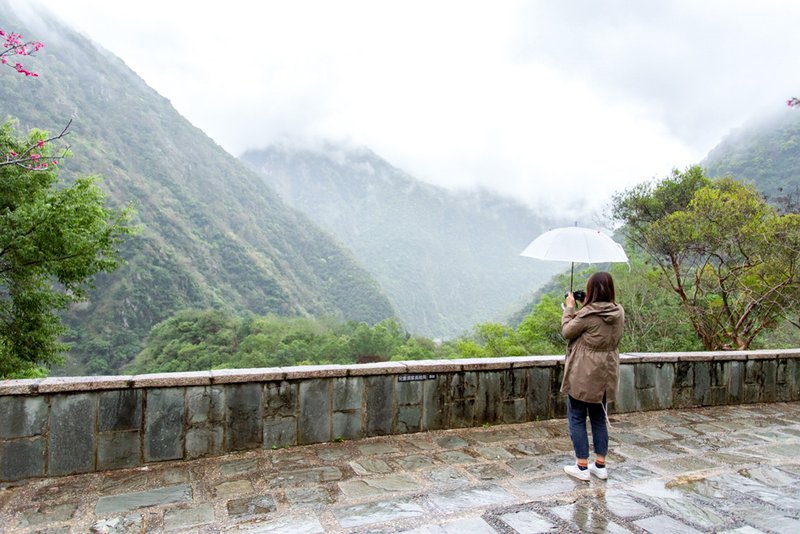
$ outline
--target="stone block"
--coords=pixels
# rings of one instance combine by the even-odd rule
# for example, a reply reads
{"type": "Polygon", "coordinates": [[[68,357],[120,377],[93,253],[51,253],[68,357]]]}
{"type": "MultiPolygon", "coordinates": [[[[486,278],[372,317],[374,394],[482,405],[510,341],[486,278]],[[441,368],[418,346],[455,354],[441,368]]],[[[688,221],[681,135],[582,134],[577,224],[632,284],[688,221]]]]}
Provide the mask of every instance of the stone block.
{"type": "Polygon", "coordinates": [[[185,404],[184,399],[185,388],[155,388],[146,391],[146,397],[144,447],[144,461],[147,462],[180,459],[183,455],[183,416],[185,404]]]}
{"type": "Polygon", "coordinates": [[[453,374],[450,383],[450,392],[449,397],[454,401],[461,399],[474,398],[477,392],[478,384],[476,372],[463,372],[453,374]]]}
{"type": "Polygon", "coordinates": [[[48,418],[48,406],[44,396],[3,396],[0,399],[0,439],[27,437],[43,434],[48,418]]]}
{"type": "Polygon", "coordinates": [[[504,399],[516,399],[525,398],[527,391],[527,385],[528,373],[526,368],[522,368],[500,373],[501,377],[502,385],[501,389],[504,399]]]}
{"type": "Polygon", "coordinates": [[[552,409],[552,413],[548,416],[551,418],[565,418],[567,413],[567,396],[558,392],[552,394],[550,404],[552,409]]]}
{"type": "Polygon", "coordinates": [[[655,386],[656,364],[652,363],[640,363],[634,365],[635,369],[635,385],[637,389],[651,388],[655,386]]]}
{"type": "Polygon", "coordinates": [[[298,445],[298,430],[297,419],[293,417],[276,417],[264,419],[263,428],[264,435],[263,440],[264,448],[277,448],[298,445]]]}
{"type": "Polygon", "coordinates": [[[787,375],[787,371],[789,360],[785,359],[777,360],[776,367],[776,384],[786,384],[788,379],[787,375]]]}
{"type": "Polygon", "coordinates": [[[478,386],[475,397],[475,411],[473,425],[479,425],[485,423],[495,423],[501,420],[502,416],[502,403],[503,395],[501,377],[501,372],[485,372],[477,374],[478,386]]]}
{"type": "Polygon", "coordinates": [[[224,422],[225,414],[225,396],[223,386],[198,386],[186,388],[186,407],[187,413],[186,420],[189,425],[195,425],[207,423],[214,424],[218,424],[224,422]]]}
{"type": "Polygon", "coordinates": [[[44,438],[37,437],[4,442],[0,442],[0,481],[13,481],[36,477],[41,477],[45,475],[45,442],[44,438]]]}
{"type": "Polygon", "coordinates": [[[397,414],[396,433],[410,433],[419,432],[421,428],[422,410],[420,405],[406,405],[397,407],[398,412],[397,414]]]}
{"type": "Polygon", "coordinates": [[[673,408],[679,409],[680,408],[689,408],[697,405],[694,399],[694,389],[691,387],[679,387],[673,389],[673,408]]]}
{"type": "Polygon", "coordinates": [[[139,466],[142,462],[141,455],[141,433],[137,430],[132,431],[118,431],[101,434],[98,435],[98,439],[97,466],[98,470],[115,469],[139,466]]]}
{"type": "Polygon", "coordinates": [[[331,424],[331,384],[329,379],[320,378],[301,381],[299,388],[300,416],[298,423],[298,444],[305,444],[327,442],[333,438],[331,424]]]}
{"type": "Polygon", "coordinates": [[[394,398],[394,384],[396,377],[391,375],[376,376],[366,377],[367,400],[366,411],[366,436],[387,435],[392,433],[395,413],[394,398]]]}
{"type": "Polygon", "coordinates": [[[749,360],[746,362],[745,375],[745,383],[747,384],[760,383],[762,379],[762,360],[749,360]]]}
{"type": "Polygon", "coordinates": [[[263,442],[263,426],[262,422],[264,402],[263,388],[260,383],[225,384],[225,416],[227,430],[225,438],[225,451],[260,448],[263,442]]]}
{"type": "Polygon", "coordinates": [[[728,395],[730,403],[735,404],[740,403],[742,399],[745,377],[745,368],[746,362],[740,361],[730,361],[729,372],[728,395]]]}
{"type": "Polygon", "coordinates": [[[696,405],[708,405],[708,396],[711,386],[711,377],[710,362],[706,361],[695,361],[694,364],[694,401],[696,405]]]}
{"type": "Polygon", "coordinates": [[[185,442],[186,455],[187,459],[192,459],[221,454],[224,450],[224,431],[221,426],[207,427],[200,427],[190,428],[186,431],[185,442]]]}
{"type": "Polygon", "coordinates": [[[264,412],[266,416],[296,416],[298,408],[298,382],[280,381],[282,382],[270,382],[266,384],[264,393],[265,399],[265,410],[264,412]]]}
{"type": "Polygon", "coordinates": [[[401,382],[399,381],[394,384],[395,392],[396,406],[409,405],[420,405],[422,400],[424,381],[411,381],[401,382]]]}
{"type": "Polygon", "coordinates": [[[124,389],[119,390],[102,391],[98,394],[99,402],[98,432],[124,430],[141,430],[143,389],[124,389]]]}
{"type": "Polygon", "coordinates": [[[448,428],[461,428],[473,426],[475,418],[475,398],[469,399],[456,399],[449,405],[448,414],[448,428]]]}
{"type": "Polygon", "coordinates": [[[728,387],[711,387],[706,397],[706,404],[714,406],[724,405],[728,403],[728,387]]]}
{"type": "Polygon", "coordinates": [[[508,424],[527,422],[527,401],[523,398],[516,398],[514,399],[508,399],[503,401],[502,412],[502,422],[508,424]]]}
{"type": "Polygon", "coordinates": [[[675,363],[658,363],[656,366],[654,391],[658,409],[670,409],[673,405],[673,389],[675,381],[675,363]]]}
{"type": "Polygon", "coordinates": [[[637,391],[635,385],[635,378],[636,374],[635,369],[636,365],[620,365],[619,374],[619,383],[616,396],[614,400],[615,410],[618,413],[626,413],[636,411],[637,407],[637,391]]]}
{"type": "Polygon", "coordinates": [[[552,414],[551,399],[552,395],[551,388],[553,371],[554,367],[533,367],[527,369],[527,390],[525,395],[527,407],[527,419],[532,421],[535,420],[549,418],[552,414]]]}
{"type": "Polygon", "coordinates": [[[647,388],[636,388],[636,411],[650,411],[658,409],[658,402],[654,387],[647,388]]]}
{"type": "Polygon", "coordinates": [[[723,387],[727,388],[730,382],[730,367],[732,362],[716,360],[710,364],[711,386],[714,387],[723,387]]]}
{"type": "Polygon", "coordinates": [[[363,437],[362,431],[363,427],[361,411],[349,411],[347,412],[334,412],[332,418],[332,432],[334,439],[341,439],[354,440],[363,437]]]}
{"type": "Polygon", "coordinates": [[[363,410],[365,400],[364,393],[365,388],[364,383],[364,378],[360,376],[354,377],[342,377],[333,379],[333,411],[363,410]]]}
{"type": "Polygon", "coordinates": [[[777,360],[764,360],[762,363],[762,369],[763,377],[762,381],[763,387],[762,397],[760,399],[761,402],[774,402],[776,398],[777,360]]]}
{"type": "Polygon", "coordinates": [[[92,471],[95,466],[95,424],[97,415],[97,396],[86,393],[80,394],[56,394],[51,397],[51,405],[49,426],[48,459],[48,475],[58,476],[92,471]]]}
{"type": "Polygon", "coordinates": [[[693,362],[683,361],[679,361],[676,365],[675,369],[676,373],[675,380],[675,385],[680,388],[689,387],[693,387],[694,383],[694,367],[693,362]]]}
{"type": "Polygon", "coordinates": [[[761,395],[761,385],[755,384],[746,383],[744,387],[744,394],[742,399],[744,403],[755,403],[759,402],[761,395]]]}
{"type": "Polygon", "coordinates": [[[435,378],[437,379],[423,382],[423,407],[422,430],[434,430],[446,428],[446,422],[448,419],[448,399],[447,395],[450,390],[450,380],[452,375],[448,374],[440,374],[435,378]]]}

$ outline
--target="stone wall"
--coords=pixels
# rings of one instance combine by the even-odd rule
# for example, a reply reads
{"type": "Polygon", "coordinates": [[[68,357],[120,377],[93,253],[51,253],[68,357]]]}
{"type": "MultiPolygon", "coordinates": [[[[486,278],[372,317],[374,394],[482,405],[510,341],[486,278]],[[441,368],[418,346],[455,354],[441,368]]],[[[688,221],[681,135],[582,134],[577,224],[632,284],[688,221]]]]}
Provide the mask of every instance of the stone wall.
{"type": "MultiPolygon", "coordinates": [[[[0,381],[0,481],[107,470],[169,460],[190,459],[246,449],[279,447],[439,429],[531,421],[565,416],[565,402],[559,391],[563,370],[563,356],[396,362],[377,364],[316,366],[128,376],[56,378],[33,380],[0,381]]],[[[613,413],[713,405],[800,400],[800,349],[771,351],[635,354],[622,354],[619,392],[609,409],[613,413]]]]}

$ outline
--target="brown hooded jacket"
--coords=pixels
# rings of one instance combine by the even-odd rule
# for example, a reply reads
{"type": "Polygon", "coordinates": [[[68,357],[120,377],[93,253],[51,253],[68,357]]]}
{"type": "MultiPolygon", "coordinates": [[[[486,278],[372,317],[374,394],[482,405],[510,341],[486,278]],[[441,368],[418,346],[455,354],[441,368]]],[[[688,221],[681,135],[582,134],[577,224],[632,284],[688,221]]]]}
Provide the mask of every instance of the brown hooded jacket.
{"type": "Polygon", "coordinates": [[[561,392],[588,403],[601,403],[605,394],[607,400],[613,400],[616,394],[619,378],[619,357],[618,346],[622,336],[624,321],[624,311],[621,305],[608,302],[594,302],[583,307],[576,313],[572,307],[565,308],[562,317],[562,336],[569,341],[567,351],[561,392]]]}

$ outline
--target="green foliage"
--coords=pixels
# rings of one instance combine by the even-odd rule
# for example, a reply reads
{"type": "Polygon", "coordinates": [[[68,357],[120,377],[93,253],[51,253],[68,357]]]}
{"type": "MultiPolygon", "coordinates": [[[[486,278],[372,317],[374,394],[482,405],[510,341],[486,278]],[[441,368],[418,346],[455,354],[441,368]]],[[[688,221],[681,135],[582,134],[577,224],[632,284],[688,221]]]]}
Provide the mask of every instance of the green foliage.
{"type": "Polygon", "coordinates": [[[23,128],[40,127],[59,132],[68,117],[74,117],[69,138],[74,154],[60,172],[61,179],[69,185],[78,176],[94,173],[101,174],[109,205],[119,207],[135,202],[140,233],[127,240],[121,253],[125,263],[112,273],[99,274],[87,301],[63,311],[62,320],[71,330],[62,338],[72,346],[65,365],[54,372],[74,374],[116,373],[138,354],[151,327],[184,308],[218,308],[237,313],[328,316],[374,324],[396,313],[375,280],[355,261],[351,253],[298,212],[290,208],[252,171],[179,115],[167,99],[161,97],[113,55],[47,16],[35,32],[11,8],[2,10],[5,24],[48,43],[35,57],[40,78],[25,80],[10,69],[0,73],[0,113],[17,116],[23,128]]]}
{"type": "Polygon", "coordinates": [[[455,356],[450,347],[438,345],[429,340],[410,337],[394,319],[384,320],[373,326],[356,322],[341,322],[333,319],[293,318],[282,317],[272,314],[261,316],[251,314],[236,316],[221,310],[184,310],[152,328],[145,346],[128,371],[135,373],[187,371],[227,368],[252,368],[318,364],[338,364],[355,363],[361,360],[378,361],[405,359],[429,359],[455,356]]]}
{"type": "Polygon", "coordinates": [[[698,166],[681,173],[677,172],[661,182],[639,186],[614,198],[613,215],[625,224],[624,231],[630,242],[647,253],[673,292],[679,297],[684,313],[707,350],[748,349],[758,336],[775,328],[785,313],[796,313],[800,302],[800,215],[780,213],[765,201],[753,187],[730,179],[706,180],[698,166]]]}
{"type": "MultiPolygon", "coordinates": [[[[65,330],[56,312],[87,297],[92,278],[96,273],[113,271],[119,264],[117,249],[125,236],[131,233],[129,210],[117,211],[106,206],[104,193],[96,184],[96,178],[80,178],[68,187],[60,183],[55,165],[43,170],[30,170],[18,165],[1,165],[0,170],[0,378],[24,375],[60,361],[61,354],[67,347],[57,339],[65,330]]],[[[10,121],[0,126],[0,154],[20,153],[46,139],[45,132],[33,131],[27,139],[18,138],[10,121]]],[[[36,149],[45,160],[51,158],[49,144],[36,149]]]]}

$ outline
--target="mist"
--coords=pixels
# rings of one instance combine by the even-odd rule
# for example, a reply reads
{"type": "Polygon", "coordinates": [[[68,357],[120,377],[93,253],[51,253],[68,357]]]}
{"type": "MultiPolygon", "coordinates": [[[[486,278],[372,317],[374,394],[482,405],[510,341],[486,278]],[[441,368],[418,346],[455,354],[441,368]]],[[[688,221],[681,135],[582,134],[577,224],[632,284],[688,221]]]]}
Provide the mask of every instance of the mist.
{"type": "MultiPolygon", "coordinates": [[[[800,36],[794,27],[800,15],[797,3],[729,1],[649,3],[613,2],[424,2],[313,1],[253,3],[231,0],[223,5],[190,2],[41,0],[48,10],[120,57],[192,122],[234,155],[280,142],[321,146],[327,141],[367,147],[417,178],[452,190],[483,187],[521,201],[535,209],[569,216],[575,211],[598,212],[614,192],[700,161],[726,133],[742,125],[748,118],[783,110],[786,98],[798,94],[794,67],[800,36]]],[[[33,0],[13,2],[36,14],[33,0]]]]}

